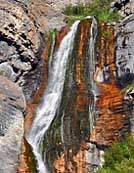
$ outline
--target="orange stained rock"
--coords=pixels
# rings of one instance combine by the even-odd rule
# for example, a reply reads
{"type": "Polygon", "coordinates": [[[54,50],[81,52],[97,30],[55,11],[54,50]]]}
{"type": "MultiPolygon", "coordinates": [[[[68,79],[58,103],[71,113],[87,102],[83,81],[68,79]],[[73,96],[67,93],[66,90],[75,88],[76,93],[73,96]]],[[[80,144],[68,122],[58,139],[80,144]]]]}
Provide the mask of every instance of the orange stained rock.
{"type": "MultiPolygon", "coordinates": [[[[71,112],[73,112],[71,118],[72,123],[73,121],[73,127],[75,131],[78,127],[78,116],[76,112],[79,112],[80,115],[83,115],[87,113],[87,106],[89,103],[89,97],[86,91],[87,91],[86,85],[85,84],[85,80],[83,80],[85,77],[83,73],[84,64],[85,56],[85,49],[87,41],[85,41],[89,38],[89,34],[91,23],[92,22],[88,20],[84,20],[78,27],[77,36],[75,44],[74,57],[76,62],[75,65],[75,69],[74,73],[75,77],[76,87],[74,91],[76,95],[75,97],[75,101],[72,103],[71,104],[71,112]]],[[[64,152],[66,153],[61,153],[61,156],[55,160],[54,161],[53,165],[54,163],[55,172],[58,173],[86,173],[86,150],[84,149],[83,148],[82,142],[78,144],[76,143],[77,146],[81,145],[80,146],[80,148],[78,149],[77,153],[74,154],[72,148],[68,149],[69,151],[64,152]]],[[[74,147],[76,146],[71,146],[74,147]]]]}
{"type": "Polygon", "coordinates": [[[31,156],[30,158],[30,153],[28,153],[32,151],[29,150],[30,148],[25,139],[23,141],[22,148],[22,152],[19,156],[19,166],[17,168],[17,173],[33,173],[31,169],[30,171],[29,163],[30,165],[31,167],[31,164],[35,164],[32,162],[31,156]]]}
{"type": "Polygon", "coordinates": [[[120,93],[119,89],[117,89],[115,85],[111,83],[112,84],[99,84],[101,94],[100,97],[97,102],[97,105],[96,105],[99,110],[99,114],[97,119],[96,120],[95,127],[92,132],[90,139],[92,141],[94,141],[98,143],[99,144],[107,145],[111,145],[112,142],[116,140],[116,141],[119,140],[120,135],[119,133],[120,131],[123,127],[123,121],[124,119],[122,115],[122,111],[123,107],[122,102],[122,96],[120,93]],[[119,107],[119,111],[118,109],[119,107]]]}
{"type": "Polygon", "coordinates": [[[76,48],[75,48],[76,50],[75,55],[77,55],[76,60],[76,83],[81,85],[83,84],[83,80],[82,82],[83,75],[82,72],[84,67],[82,65],[84,53],[85,45],[86,41],[89,37],[89,31],[90,31],[89,29],[91,25],[91,22],[93,22],[88,20],[90,19],[86,20],[85,20],[79,24],[77,34],[76,32],[77,36],[77,39],[75,45],[76,43],[76,48]],[[79,35],[79,39],[78,37],[79,35]]]}
{"type": "MultiPolygon", "coordinates": [[[[53,164],[55,169],[55,173],[86,173],[86,159],[85,154],[86,156],[85,151],[86,151],[81,145],[81,147],[77,154],[73,156],[72,160],[70,160],[66,161],[65,156],[65,154],[62,154],[61,157],[56,160],[55,160],[53,164]],[[74,165],[75,163],[75,167],[74,165]]],[[[72,156],[72,152],[70,148],[70,151],[69,151],[72,156]]]]}
{"type": "Polygon", "coordinates": [[[59,46],[61,42],[64,37],[69,31],[70,30],[68,26],[64,26],[66,27],[63,27],[61,31],[56,34],[56,43],[55,48],[59,48],[59,46]]]}
{"type": "Polygon", "coordinates": [[[41,55],[42,59],[42,68],[41,75],[42,75],[41,79],[40,84],[37,90],[34,94],[31,102],[29,103],[27,103],[27,108],[26,112],[27,112],[25,119],[25,132],[29,129],[32,123],[34,116],[35,111],[40,100],[43,94],[46,84],[48,74],[47,73],[47,63],[49,55],[49,51],[51,44],[49,40],[48,43],[46,47],[43,52],[42,57],[41,55]]]}
{"type": "Polygon", "coordinates": [[[100,69],[103,69],[105,65],[109,66],[110,76],[110,81],[107,83],[103,82],[103,83],[96,82],[96,86],[97,86],[100,92],[96,103],[96,107],[99,112],[97,115],[97,118],[95,122],[95,126],[90,137],[90,141],[96,142],[97,144],[104,145],[111,145],[112,142],[120,139],[120,132],[121,130],[124,126],[124,121],[128,118],[127,114],[124,109],[123,108],[123,96],[119,88],[116,87],[114,74],[116,67],[115,68],[114,51],[114,32],[112,26],[108,26],[104,25],[105,26],[100,26],[100,33],[103,33],[103,29],[109,35],[107,36],[100,35],[100,38],[97,40],[101,42],[100,46],[98,42],[98,52],[100,50],[98,53],[100,57],[99,61],[98,66],[94,75],[94,80],[96,80],[97,75],[100,69]],[[126,114],[126,116],[123,116],[123,114],[126,114]]]}

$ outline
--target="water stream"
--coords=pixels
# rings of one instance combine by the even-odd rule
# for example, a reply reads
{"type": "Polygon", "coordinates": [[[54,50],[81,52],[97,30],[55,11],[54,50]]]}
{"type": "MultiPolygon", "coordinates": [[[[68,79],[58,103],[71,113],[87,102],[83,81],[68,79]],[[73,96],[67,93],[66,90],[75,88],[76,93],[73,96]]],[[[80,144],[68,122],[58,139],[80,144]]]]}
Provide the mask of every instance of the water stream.
{"type": "Polygon", "coordinates": [[[32,146],[33,152],[36,158],[38,166],[38,172],[41,173],[48,173],[47,167],[45,161],[42,156],[43,154],[43,145],[42,147],[44,135],[50,126],[53,120],[54,119],[60,105],[63,90],[63,86],[65,81],[66,66],[70,53],[72,52],[75,35],[79,21],[76,21],[71,28],[70,32],[64,37],[57,52],[52,55],[52,52],[51,54],[49,65],[49,69],[48,82],[41,102],[38,107],[36,112],[36,116],[29,133],[27,137],[28,143],[32,146]]]}
{"type": "Polygon", "coordinates": [[[90,132],[91,132],[94,125],[95,112],[95,108],[96,94],[97,94],[96,92],[97,90],[96,85],[93,79],[94,74],[95,70],[95,46],[97,34],[97,22],[95,18],[93,16],[92,21],[92,23],[90,31],[89,49],[89,56],[90,60],[88,61],[90,61],[89,66],[89,75],[91,90],[93,94],[94,98],[91,101],[89,105],[89,112],[90,128],[90,132]]]}

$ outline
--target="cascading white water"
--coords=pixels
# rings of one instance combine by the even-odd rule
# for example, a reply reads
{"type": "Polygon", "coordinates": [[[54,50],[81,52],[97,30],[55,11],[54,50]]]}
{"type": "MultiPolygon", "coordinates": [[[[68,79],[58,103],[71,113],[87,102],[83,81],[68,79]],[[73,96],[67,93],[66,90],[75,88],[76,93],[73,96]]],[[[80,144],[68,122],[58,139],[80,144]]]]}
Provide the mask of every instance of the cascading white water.
{"type": "Polygon", "coordinates": [[[89,50],[89,59],[90,57],[89,64],[89,76],[91,88],[91,90],[94,96],[94,101],[93,99],[91,104],[90,102],[89,109],[89,114],[90,126],[90,130],[91,132],[94,124],[95,110],[96,89],[96,86],[94,80],[93,81],[93,77],[95,70],[95,45],[97,34],[97,22],[95,18],[93,16],[92,18],[92,23],[90,31],[90,35],[89,50]]]}
{"type": "Polygon", "coordinates": [[[44,135],[50,126],[53,120],[60,105],[62,95],[63,87],[65,79],[65,75],[67,63],[68,58],[73,49],[75,33],[76,33],[78,24],[79,24],[79,20],[73,24],[73,25],[70,31],[63,39],[57,52],[53,55],[51,54],[49,65],[49,73],[47,86],[44,92],[43,98],[40,104],[37,109],[36,114],[36,116],[29,133],[27,137],[28,143],[32,146],[33,152],[36,158],[38,165],[38,172],[41,173],[47,173],[48,171],[45,162],[42,157],[42,144],[44,136],[44,135]]]}

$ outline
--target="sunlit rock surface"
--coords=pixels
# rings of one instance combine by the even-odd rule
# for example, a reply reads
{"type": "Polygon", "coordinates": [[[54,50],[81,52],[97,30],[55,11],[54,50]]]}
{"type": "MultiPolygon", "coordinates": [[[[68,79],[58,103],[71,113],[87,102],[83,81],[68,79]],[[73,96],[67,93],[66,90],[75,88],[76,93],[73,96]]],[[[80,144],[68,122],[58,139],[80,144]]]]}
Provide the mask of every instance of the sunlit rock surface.
{"type": "Polygon", "coordinates": [[[18,156],[21,152],[21,145],[24,133],[24,117],[23,115],[26,108],[26,104],[25,101],[24,96],[21,89],[15,84],[6,78],[4,77],[0,77],[0,172],[3,173],[17,173],[18,156]]]}
{"type": "Polygon", "coordinates": [[[122,23],[117,26],[117,30],[116,36],[117,34],[116,41],[116,51],[115,49],[116,55],[116,60],[117,72],[117,76],[120,80],[120,85],[122,81],[123,86],[124,84],[128,84],[132,82],[133,79],[134,81],[134,17],[133,15],[128,17],[122,22],[122,23]]]}
{"type": "MultiPolygon", "coordinates": [[[[69,58],[69,62],[67,66],[67,70],[62,101],[59,111],[51,126],[45,135],[44,140],[44,152],[46,155],[48,167],[51,173],[80,173],[95,172],[96,168],[103,163],[102,157],[105,149],[113,143],[111,142],[120,140],[125,133],[129,131],[134,132],[133,91],[128,91],[124,94],[120,91],[134,80],[134,65],[133,56],[134,52],[133,31],[134,19],[133,14],[133,1],[118,1],[117,8],[121,11],[123,16],[129,16],[116,27],[100,23],[98,23],[98,33],[94,47],[89,45],[90,34],[92,20],[84,20],[79,26],[75,41],[73,53],[69,58]],[[95,47],[95,57],[91,60],[89,57],[95,47]],[[93,72],[91,77],[91,71],[93,72]]],[[[77,5],[78,1],[70,1],[28,0],[6,0],[0,0],[0,12],[1,16],[0,31],[0,75],[8,78],[1,78],[0,80],[6,82],[4,85],[0,83],[1,97],[1,106],[2,112],[0,118],[0,173],[14,173],[16,172],[23,132],[23,117],[25,106],[23,95],[20,91],[15,95],[16,86],[11,81],[15,82],[22,87],[27,100],[33,96],[31,101],[27,105],[27,114],[25,120],[25,131],[27,132],[30,127],[34,117],[36,109],[38,105],[47,83],[48,70],[48,64],[52,40],[48,40],[48,46],[46,39],[49,30],[57,29],[60,30],[61,26],[64,26],[64,16],[60,11],[69,3],[77,5]],[[12,86],[9,93],[6,88],[8,81],[12,86]],[[15,112],[9,109],[15,106],[15,112]],[[13,112],[10,116],[4,112],[13,112]],[[4,159],[8,153],[9,157],[4,159]],[[10,94],[14,97],[9,98],[10,94]]],[[[19,160],[18,173],[36,173],[36,163],[27,142],[24,140],[21,154],[19,160]]],[[[57,50],[63,38],[69,31],[69,27],[64,27],[60,33],[56,34],[55,51],[57,50]]]]}
{"type": "MultiPolygon", "coordinates": [[[[117,75],[117,85],[122,87],[122,88],[127,86],[128,85],[134,84],[134,28],[134,17],[133,15],[129,15],[121,24],[118,25],[116,29],[116,33],[117,37],[116,38],[116,48],[115,46],[116,57],[117,75]]],[[[128,107],[127,108],[129,112],[129,115],[130,127],[132,133],[134,130],[134,125],[133,121],[134,117],[133,108],[134,110],[133,99],[133,95],[131,90],[127,90],[128,93],[128,97],[127,100],[125,95],[124,107],[128,107]],[[132,99],[128,99],[129,97],[132,99]],[[128,102],[125,101],[128,100],[128,102]]]]}
{"type": "Polygon", "coordinates": [[[10,70],[14,75],[13,80],[11,76],[9,78],[15,82],[22,87],[25,94],[27,100],[29,100],[33,94],[36,89],[37,89],[40,82],[41,71],[42,63],[41,55],[43,54],[42,50],[45,46],[45,42],[47,37],[47,35],[50,29],[52,30],[55,28],[60,29],[64,24],[64,15],[57,11],[41,0],[37,2],[33,0],[27,1],[14,1],[10,0],[8,1],[0,0],[0,14],[1,18],[0,29],[0,65],[3,66],[6,61],[8,68],[10,65],[10,70]]]}

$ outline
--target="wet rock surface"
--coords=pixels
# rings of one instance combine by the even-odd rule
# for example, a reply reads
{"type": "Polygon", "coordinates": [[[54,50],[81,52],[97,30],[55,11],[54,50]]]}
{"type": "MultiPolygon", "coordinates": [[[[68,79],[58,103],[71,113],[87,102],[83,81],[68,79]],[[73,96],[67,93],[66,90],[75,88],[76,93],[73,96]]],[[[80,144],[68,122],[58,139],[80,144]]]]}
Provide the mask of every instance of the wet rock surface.
{"type": "Polygon", "coordinates": [[[20,154],[21,150],[21,143],[23,138],[24,128],[24,112],[26,108],[26,105],[24,96],[21,89],[15,84],[9,80],[5,77],[0,77],[0,173],[16,173],[17,171],[18,155],[20,154]]]}

